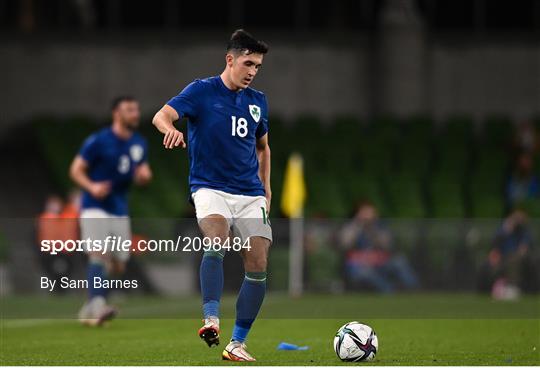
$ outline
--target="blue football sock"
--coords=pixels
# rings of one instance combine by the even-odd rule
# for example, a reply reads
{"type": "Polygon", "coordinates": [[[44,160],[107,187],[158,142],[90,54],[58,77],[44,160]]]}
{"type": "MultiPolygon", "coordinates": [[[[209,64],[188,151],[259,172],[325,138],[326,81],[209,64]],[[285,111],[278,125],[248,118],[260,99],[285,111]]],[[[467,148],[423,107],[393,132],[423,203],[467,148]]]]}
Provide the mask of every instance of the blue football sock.
{"type": "Polygon", "coordinates": [[[236,321],[233,329],[232,340],[241,342],[245,341],[252,325],[259,311],[265,296],[266,286],[266,272],[246,272],[245,277],[240,290],[236,306],[236,321]]]}
{"type": "Polygon", "coordinates": [[[108,293],[108,288],[99,287],[95,288],[94,285],[94,277],[100,278],[103,280],[107,279],[107,275],[106,268],[102,260],[96,259],[90,259],[88,263],[87,274],[88,285],[89,299],[92,299],[93,297],[100,296],[106,298],[108,293]]]}
{"type": "Polygon", "coordinates": [[[224,280],[223,271],[223,254],[218,252],[205,252],[200,267],[200,281],[203,304],[203,309],[204,319],[212,316],[219,317],[220,298],[222,293],[224,280]]]}

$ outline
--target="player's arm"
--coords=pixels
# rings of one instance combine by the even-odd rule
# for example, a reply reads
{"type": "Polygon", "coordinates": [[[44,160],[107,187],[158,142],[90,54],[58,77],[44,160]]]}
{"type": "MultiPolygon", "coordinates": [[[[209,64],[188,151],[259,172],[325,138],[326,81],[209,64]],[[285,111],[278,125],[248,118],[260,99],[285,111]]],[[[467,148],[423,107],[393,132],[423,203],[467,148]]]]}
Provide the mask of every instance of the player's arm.
{"type": "Polygon", "coordinates": [[[102,199],[106,197],[110,192],[111,188],[110,182],[106,181],[100,182],[95,182],[90,179],[87,174],[88,168],[88,163],[81,155],[77,155],[74,159],[70,167],[70,176],[73,181],[80,187],[89,193],[97,199],[102,199]]]}
{"type": "Polygon", "coordinates": [[[264,186],[266,194],[266,198],[268,203],[268,212],[270,212],[270,207],[272,194],[271,189],[270,183],[271,161],[271,153],[270,148],[268,142],[268,134],[264,134],[261,138],[257,139],[256,145],[257,155],[259,163],[259,176],[264,186]]]}
{"type": "Polygon", "coordinates": [[[174,123],[176,121],[179,119],[179,115],[175,109],[168,105],[164,105],[155,115],[152,121],[153,125],[162,133],[164,134],[163,144],[166,148],[171,149],[175,147],[181,146],[182,148],[186,147],[183,134],[175,128],[174,123]]]}

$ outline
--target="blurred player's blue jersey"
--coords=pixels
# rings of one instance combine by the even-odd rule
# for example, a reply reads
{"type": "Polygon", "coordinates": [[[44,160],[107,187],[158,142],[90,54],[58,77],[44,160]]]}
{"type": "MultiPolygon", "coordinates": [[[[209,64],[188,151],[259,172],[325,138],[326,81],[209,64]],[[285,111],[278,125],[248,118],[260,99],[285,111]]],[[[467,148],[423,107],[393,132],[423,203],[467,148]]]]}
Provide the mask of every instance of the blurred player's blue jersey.
{"type": "Polygon", "coordinates": [[[250,88],[235,92],[226,87],[220,77],[216,76],[201,80],[196,80],[190,84],[178,95],[166,103],[176,110],[179,116],[188,118],[188,146],[190,162],[190,189],[192,193],[201,188],[209,188],[223,191],[228,193],[252,196],[264,195],[265,191],[258,174],[259,166],[256,151],[256,140],[264,136],[268,130],[268,115],[266,98],[263,93],[250,88]]]}
{"type": "Polygon", "coordinates": [[[127,140],[120,139],[109,127],[96,132],[86,139],[78,154],[88,163],[88,176],[93,181],[109,181],[111,185],[111,193],[102,200],[98,200],[84,190],[81,205],[82,209],[99,208],[113,215],[123,216],[128,214],[127,192],[132,182],[136,167],[145,162],[147,158],[147,144],[145,139],[136,132],[127,140]]]}

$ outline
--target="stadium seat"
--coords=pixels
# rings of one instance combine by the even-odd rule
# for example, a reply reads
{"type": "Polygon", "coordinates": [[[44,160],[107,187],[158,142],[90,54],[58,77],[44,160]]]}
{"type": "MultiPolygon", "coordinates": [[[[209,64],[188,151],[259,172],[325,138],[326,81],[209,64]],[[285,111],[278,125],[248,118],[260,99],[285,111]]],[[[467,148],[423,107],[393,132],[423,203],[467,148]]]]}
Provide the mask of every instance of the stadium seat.
{"type": "Polygon", "coordinates": [[[365,200],[371,201],[377,208],[382,216],[389,216],[391,213],[389,209],[382,190],[382,182],[379,177],[373,175],[368,173],[356,173],[348,175],[347,180],[340,180],[340,187],[346,201],[347,215],[351,215],[360,201],[365,200]]]}
{"type": "Polygon", "coordinates": [[[473,136],[472,130],[473,126],[473,122],[469,119],[458,117],[454,117],[448,121],[439,131],[435,139],[435,155],[436,159],[435,170],[440,172],[444,171],[453,170],[461,171],[465,174],[470,168],[472,152],[473,136]]]}
{"type": "Polygon", "coordinates": [[[514,128],[509,118],[500,116],[494,116],[486,119],[483,125],[483,145],[497,148],[501,150],[506,151],[508,147],[512,140],[514,128]]]}
{"type": "Polygon", "coordinates": [[[99,127],[88,120],[80,117],[65,119],[43,118],[32,121],[33,130],[37,136],[43,154],[50,163],[50,168],[54,180],[62,191],[67,192],[73,185],[69,177],[68,172],[71,162],[81,146],[85,138],[95,129],[99,127]],[[68,140],[64,139],[67,135],[71,138],[68,140]]]}
{"type": "Polygon", "coordinates": [[[341,116],[335,118],[322,143],[323,145],[327,145],[326,153],[331,163],[331,169],[335,172],[342,176],[346,175],[351,171],[357,171],[360,167],[360,147],[361,143],[365,138],[365,128],[361,121],[353,117],[341,116]]]}
{"type": "Polygon", "coordinates": [[[462,173],[457,171],[448,171],[434,174],[429,180],[429,199],[433,217],[444,218],[456,218],[465,216],[464,185],[462,173]]]}
{"type": "Polygon", "coordinates": [[[400,172],[414,174],[420,177],[426,175],[432,163],[432,151],[433,123],[430,119],[417,118],[406,120],[403,124],[402,134],[398,142],[397,150],[398,164],[400,168],[400,172]]]}
{"type": "Polygon", "coordinates": [[[340,178],[333,175],[327,172],[311,172],[305,176],[309,178],[306,184],[308,193],[305,212],[307,217],[312,216],[323,216],[341,218],[347,216],[349,209],[346,202],[340,187],[340,178]]]}
{"type": "Polygon", "coordinates": [[[499,218],[503,215],[504,205],[504,178],[502,172],[492,171],[486,171],[480,170],[471,176],[470,194],[472,203],[472,216],[478,218],[499,218]]]}
{"type": "Polygon", "coordinates": [[[269,116],[269,142],[272,153],[272,167],[277,164],[284,167],[285,164],[290,154],[294,149],[294,143],[289,138],[291,137],[290,126],[286,121],[276,116],[269,116]]]}
{"type": "Polygon", "coordinates": [[[426,212],[423,195],[423,183],[419,178],[407,173],[402,173],[385,178],[385,183],[384,188],[387,190],[389,199],[389,212],[391,217],[406,218],[421,218],[426,216],[426,212]]]}
{"type": "Polygon", "coordinates": [[[400,134],[400,128],[398,120],[387,117],[377,119],[371,122],[365,130],[360,142],[359,148],[362,168],[367,172],[388,175],[392,173],[397,168],[396,159],[396,149],[400,134]]]}

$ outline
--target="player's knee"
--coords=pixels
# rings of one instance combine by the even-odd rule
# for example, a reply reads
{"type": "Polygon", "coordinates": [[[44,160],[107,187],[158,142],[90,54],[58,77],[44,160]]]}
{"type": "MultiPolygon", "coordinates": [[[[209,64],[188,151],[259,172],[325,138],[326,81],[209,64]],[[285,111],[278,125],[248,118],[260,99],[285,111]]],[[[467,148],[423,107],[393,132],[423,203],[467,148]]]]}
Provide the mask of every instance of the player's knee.
{"type": "Polygon", "coordinates": [[[258,258],[250,259],[245,259],[244,263],[244,267],[247,272],[266,272],[267,265],[267,261],[266,257],[256,257],[258,258]]]}
{"type": "Polygon", "coordinates": [[[201,230],[205,237],[215,239],[213,238],[218,238],[222,241],[229,237],[229,225],[227,221],[224,217],[216,215],[211,215],[206,217],[200,221],[199,226],[201,230]]]}

